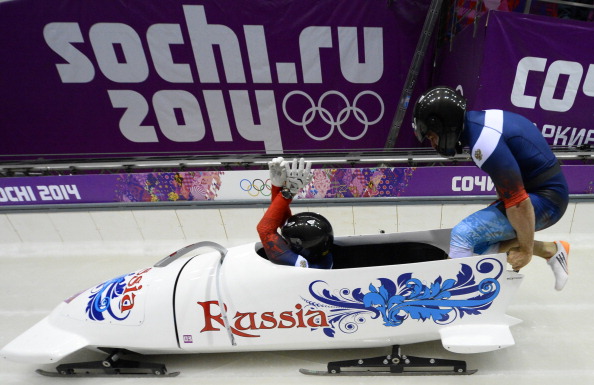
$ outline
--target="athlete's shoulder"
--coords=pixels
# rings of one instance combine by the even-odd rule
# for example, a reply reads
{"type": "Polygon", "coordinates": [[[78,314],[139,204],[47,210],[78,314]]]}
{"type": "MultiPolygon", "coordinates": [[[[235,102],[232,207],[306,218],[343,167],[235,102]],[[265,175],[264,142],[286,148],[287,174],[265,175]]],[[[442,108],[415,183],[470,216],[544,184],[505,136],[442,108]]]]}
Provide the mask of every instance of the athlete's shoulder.
{"type": "Polygon", "coordinates": [[[470,119],[475,121],[484,119],[484,116],[486,111],[484,110],[467,110],[465,115],[467,119],[470,119]]]}
{"type": "Polygon", "coordinates": [[[502,131],[502,115],[503,111],[499,110],[485,110],[481,111],[468,111],[466,115],[465,129],[466,133],[466,138],[468,138],[468,145],[472,148],[479,139],[486,136],[489,138],[489,141],[497,141],[502,131]]]}
{"type": "Polygon", "coordinates": [[[471,150],[471,154],[474,162],[479,168],[483,168],[483,165],[496,150],[501,140],[503,128],[503,110],[486,110],[482,111],[467,111],[467,131],[468,144],[471,150]]]}
{"type": "Polygon", "coordinates": [[[465,121],[467,125],[472,125],[481,127],[484,125],[485,115],[485,111],[479,111],[471,110],[466,112],[465,117],[465,121]]]}
{"type": "Polygon", "coordinates": [[[477,131],[479,132],[486,128],[497,131],[501,133],[503,128],[506,112],[502,110],[490,109],[492,110],[474,111],[467,111],[466,116],[466,128],[472,131],[477,131]]]}

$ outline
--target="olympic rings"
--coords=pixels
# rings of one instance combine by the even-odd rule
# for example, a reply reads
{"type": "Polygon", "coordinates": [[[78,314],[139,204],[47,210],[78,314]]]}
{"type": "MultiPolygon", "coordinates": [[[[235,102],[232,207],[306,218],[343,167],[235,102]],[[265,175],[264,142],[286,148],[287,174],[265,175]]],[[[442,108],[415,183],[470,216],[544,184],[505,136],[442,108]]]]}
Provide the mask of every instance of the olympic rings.
{"type": "Polygon", "coordinates": [[[265,181],[261,179],[257,178],[251,182],[247,179],[242,179],[240,182],[240,188],[248,193],[251,197],[256,197],[261,194],[264,196],[271,196],[271,189],[270,178],[265,181]],[[265,190],[267,190],[267,194],[265,190]]]}
{"type": "Polygon", "coordinates": [[[317,103],[306,93],[302,91],[296,90],[287,94],[283,100],[282,106],[284,115],[292,124],[303,127],[306,134],[313,140],[322,141],[327,139],[333,134],[335,127],[345,139],[352,140],[358,140],[366,134],[368,127],[377,123],[381,120],[384,114],[384,104],[382,98],[376,93],[369,90],[360,92],[353,101],[353,105],[351,106],[346,96],[338,91],[330,90],[321,95],[317,103]],[[300,95],[306,98],[311,106],[304,113],[300,121],[291,118],[286,108],[287,102],[293,95],[300,95]],[[371,121],[368,118],[365,112],[356,105],[363,95],[372,95],[378,100],[380,107],[380,112],[377,118],[371,121]],[[338,114],[335,120],[330,111],[321,105],[329,95],[335,95],[342,99],[346,106],[338,114]],[[316,136],[310,132],[308,125],[312,123],[315,118],[318,112],[321,119],[330,126],[328,132],[321,136],[316,136]],[[352,136],[345,133],[342,126],[350,118],[351,112],[359,123],[364,125],[362,132],[356,136],[352,136]]]}

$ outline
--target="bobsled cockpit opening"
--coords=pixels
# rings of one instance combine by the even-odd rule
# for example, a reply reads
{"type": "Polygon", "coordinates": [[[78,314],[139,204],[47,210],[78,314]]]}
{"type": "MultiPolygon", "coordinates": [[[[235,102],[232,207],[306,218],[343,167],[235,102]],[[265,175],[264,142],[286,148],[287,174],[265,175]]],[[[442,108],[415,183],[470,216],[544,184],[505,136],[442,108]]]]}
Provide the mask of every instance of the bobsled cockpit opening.
{"type": "MultiPolygon", "coordinates": [[[[447,259],[448,255],[444,250],[431,244],[419,242],[389,242],[391,243],[347,245],[342,245],[334,244],[331,248],[334,262],[333,269],[338,269],[368,267],[426,262],[447,259]]],[[[268,259],[261,243],[257,243],[255,249],[256,253],[264,259],[268,259]]]]}
{"type": "Polygon", "coordinates": [[[257,242],[255,245],[255,250],[257,254],[261,257],[265,259],[269,259],[267,256],[262,243],[261,242],[257,242]]]}
{"type": "Polygon", "coordinates": [[[430,244],[419,242],[393,242],[389,243],[350,245],[333,245],[331,250],[334,256],[334,264],[333,269],[355,268],[364,267],[392,265],[407,264],[433,261],[447,259],[448,257],[447,253],[442,249],[430,244]]]}

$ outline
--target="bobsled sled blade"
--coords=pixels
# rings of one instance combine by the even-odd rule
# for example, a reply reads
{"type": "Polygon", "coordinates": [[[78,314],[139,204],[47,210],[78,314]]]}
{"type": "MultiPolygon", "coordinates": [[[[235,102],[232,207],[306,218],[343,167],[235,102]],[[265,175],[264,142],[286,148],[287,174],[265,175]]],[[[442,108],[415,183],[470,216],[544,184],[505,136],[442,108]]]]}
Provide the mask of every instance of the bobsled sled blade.
{"type": "Polygon", "coordinates": [[[37,369],[35,372],[38,374],[48,377],[108,377],[120,376],[125,377],[173,377],[178,376],[181,372],[176,372],[160,374],[144,373],[117,373],[112,374],[102,373],[93,373],[89,372],[79,373],[59,373],[56,371],[48,371],[37,369]]]}
{"type": "Polygon", "coordinates": [[[57,365],[56,372],[49,372],[42,370],[36,370],[37,373],[45,376],[58,377],[111,377],[116,376],[139,377],[148,377],[177,376],[180,372],[175,372],[168,374],[165,365],[160,363],[147,362],[143,362],[132,360],[124,360],[120,357],[128,353],[126,350],[115,350],[105,359],[100,361],[78,362],[57,365]]]}
{"type": "Polygon", "coordinates": [[[471,375],[477,372],[479,370],[468,370],[460,372],[439,370],[423,371],[405,371],[398,373],[394,373],[387,371],[369,371],[371,370],[363,371],[342,371],[334,373],[326,371],[319,371],[300,368],[299,372],[306,375],[333,376],[432,376],[455,375],[471,375]]]}
{"type": "Polygon", "coordinates": [[[327,366],[327,371],[319,371],[304,369],[300,369],[300,373],[308,375],[336,375],[359,376],[399,375],[410,376],[447,375],[470,375],[476,373],[478,370],[467,370],[467,366],[465,361],[457,360],[428,358],[403,355],[400,350],[400,346],[396,345],[392,347],[392,354],[382,356],[360,359],[329,362],[327,366]]]}

